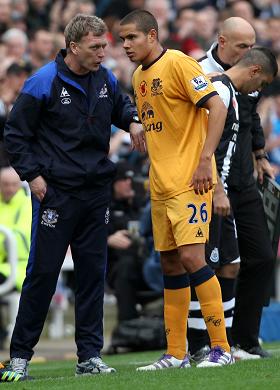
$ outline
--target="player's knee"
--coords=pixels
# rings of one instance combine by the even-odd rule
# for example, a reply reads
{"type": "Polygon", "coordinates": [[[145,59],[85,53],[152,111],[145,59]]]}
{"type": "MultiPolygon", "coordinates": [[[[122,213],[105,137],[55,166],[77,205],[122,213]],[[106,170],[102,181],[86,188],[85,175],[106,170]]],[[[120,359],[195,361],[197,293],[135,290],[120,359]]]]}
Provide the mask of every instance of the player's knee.
{"type": "Polygon", "coordinates": [[[181,261],[184,267],[187,271],[187,272],[192,273],[197,271],[206,265],[205,259],[202,257],[196,254],[189,252],[185,252],[181,257],[181,261]]]}

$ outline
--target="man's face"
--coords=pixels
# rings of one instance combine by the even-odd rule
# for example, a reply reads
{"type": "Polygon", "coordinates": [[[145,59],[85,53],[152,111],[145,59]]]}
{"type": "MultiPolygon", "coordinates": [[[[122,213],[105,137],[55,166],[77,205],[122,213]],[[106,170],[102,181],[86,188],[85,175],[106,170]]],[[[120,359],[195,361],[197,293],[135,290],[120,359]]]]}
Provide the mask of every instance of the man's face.
{"type": "Polygon", "coordinates": [[[143,63],[148,56],[150,52],[149,39],[149,34],[145,34],[137,29],[137,24],[131,23],[129,24],[121,25],[120,28],[119,35],[123,42],[123,46],[129,59],[133,62],[138,62],[143,63]]]}
{"type": "Polygon", "coordinates": [[[38,31],[32,45],[36,55],[42,59],[45,60],[50,58],[53,50],[53,42],[52,35],[50,32],[41,30],[43,31],[38,31]]]}
{"type": "Polygon", "coordinates": [[[17,192],[20,188],[21,183],[19,177],[15,174],[10,174],[7,170],[7,172],[1,174],[0,177],[0,191],[2,199],[5,202],[9,202],[17,192]]]}
{"type": "Polygon", "coordinates": [[[134,195],[134,191],[132,187],[132,179],[130,178],[123,178],[116,180],[114,184],[114,189],[115,197],[118,199],[131,199],[134,195]]]}
{"type": "Polygon", "coordinates": [[[242,32],[236,32],[228,36],[223,36],[219,38],[219,45],[223,46],[224,53],[227,59],[227,63],[232,66],[236,64],[244,55],[244,54],[254,46],[255,42],[255,34],[252,33],[242,34],[242,32]]]}
{"type": "Polygon", "coordinates": [[[92,32],[82,38],[80,42],[74,43],[76,52],[76,59],[82,71],[86,72],[91,71],[97,71],[100,65],[103,61],[105,56],[105,49],[108,43],[106,36],[106,34],[99,36],[94,36],[92,32]]]}
{"type": "Polygon", "coordinates": [[[258,91],[260,92],[263,88],[270,84],[273,80],[273,75],[264,73],[260,70],[259,72],[254,73],[250,75],[250,77],[247,82],[243,83],[242,88],[238,91],[244,94],[248,94],[253,92],[258,91]]]}

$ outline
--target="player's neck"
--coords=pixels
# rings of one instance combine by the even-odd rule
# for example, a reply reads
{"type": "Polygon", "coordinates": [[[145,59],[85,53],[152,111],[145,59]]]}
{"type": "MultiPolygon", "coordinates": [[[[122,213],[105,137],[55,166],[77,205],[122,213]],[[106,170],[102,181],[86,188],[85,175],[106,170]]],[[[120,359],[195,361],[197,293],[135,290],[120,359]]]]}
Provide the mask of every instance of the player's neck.
{"type": "Polygon", "coordinates": [[[236,90],[238,91],[242,85],[244,81],[243,72],[240,71],[240,68],[234,66],[226,71],[225,73],[230,79],[236,90]]]}
{"type": "Polygon", "coordinates": [[[156,46],[143,61],[142,64],[142,66],[147,67],[156,61],[162,54],[163,50],[164,50],[162,46],[158,43],[156,46]]]}
{"type": "Polygon", "coordinates": [[[218,61],[223,67],[226,70],[232,66],[230,65],[231,59],[227,57],[225,52],[218,46],[217,49],[216,55],[219,61],[218,61]]]}

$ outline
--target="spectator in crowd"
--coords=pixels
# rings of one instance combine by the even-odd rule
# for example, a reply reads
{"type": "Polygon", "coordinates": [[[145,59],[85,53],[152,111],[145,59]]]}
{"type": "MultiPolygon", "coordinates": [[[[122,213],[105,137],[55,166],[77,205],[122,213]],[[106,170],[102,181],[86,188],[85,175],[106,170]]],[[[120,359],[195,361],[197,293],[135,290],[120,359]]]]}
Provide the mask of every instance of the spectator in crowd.
{"type": "Polygon", "coordinates": [[[205,9],[201,10],[196,13],[195,22],[194,20],[195,26],[194,33],[197,38],[198,44],[206,51],[213,42],[216,36],[217,20],[217,14],[216,10],[212,7],[208,7],[205,9]]]}
{"type": "Polygon", "coordinates": [[[272,18],[268,20],[268,32],[270,40],[269,44],[272,49],[278,54],[280,54],[280,19],[278,18],[272,18]]]}
{"type": "Polygon", "coordinates": [[[8,158],[3,146],[3,136],[4,126],[7,116],[11,109],[22,87],[25,80],[30,73],[31,69],[30,65],[26,63],[21,62],[20,64],[16,63],[12,63],[8,68],[6,72],[6,76],[2,84],[0,92],[0,168],[9,165],[8,158]]]}
{"type": "MultiPolygon", "coordinates": [[[[174,22],[174,26],[176,30],[174,40],[177,40],[180,50],[186,54],[196,59],[201,58],[205,53],[204,51],[198,43],[197,37],[195,37],[195,25],[196,13],[192,8],[186,7],[178,10],[176,19],[174,22]]],[[[174,44],[172,47],[176,48],[174,44]]]]}
{"type": "Polygon", "coordinates": [[[11,22],[12,4],[12,0],[0,0],[0,35],[1,35],[11,27],[11,22]]]}
{"type": "Polygon", "coordinates": [[[103,345],[103,304],[110,194],[110,185],[115,172],[115,166],[108,158],[111,123],[130,132],[133,146],[140,151],[145,151],[143,130],[134,107],[127,96],[122,93],[117,80],[110,71],[100,65],[104,58],[104,50],[107,44],[105,23],[97,17],[78,14],[68,24],[65,30],[66,49],[61,50],[55,60],[43,67],[27,80],[8,118],[4,133],[5,143],[13,165],[22,179],[28,181],[32,194],[33,219],[31,249],[17,318],[11,341],[11,368],[26,378],[28,374],[28,364],[33,354],[33,349],[39,339],[66,252],[70,244],[74,265],[76,293],[75,305],[76,339],[78,352],[77,375],[115,372],[114,368],[106,366],[99,355],[103,345]],[[49,255],[49,247],[53,249],[51,261],[49,255]]]}
{"type": "MultiPolygon", "coordinates": [[[[16,273],[16,289],[20,291],[24,280],[30,245],[31,219],[31,201],[29,196],[27,196],[21,184],[20,178],[12,167],[8,167],[0,169],[0,225],[11,229],[16,241],[17,262],[18,261],[16,273]]],[[[0,283],[3,283],[10,273],[10,264],[6,262],[8,256],[6,242],[6,238],[1,232],[0,237],[0,283]]],[[[3,346],[6,334],[6,330],[4,326],[1,313],[0,314],[0,346],[3,346]]]]}
{"type": "Polygon", "coordinates": [[[44,65],[52,59],[54,42],[53,44],[53,34],[48,31],[49,30],[39,29],[32,34],[29,45],[29,60],[31,64],[34,71],[44,65]]]}
{"type": "Polygon", "coordinates": [[[279,18],[280,16],[280,7],[279,0],[269,0],[267,1],[263,1],[260,5],[262,6],[260,16],[263,19],[274,18],[279,18]]]}
{"type": "Polygon", "coordinates": [[[136,306],[139,302],[137,296],[137,291],[150,290],[144,281],[142,272],[144,260],[147,253],[144,240],[140,235],[140,225],[141,205],[142,203],[133,188],[133,179],[134,173],[132,165],[124,161],[117,162],[117,173],[113,183],[112,204],[110,210],[109,235],[108,238],[108,279],[109,286],[113,288],[117,299],[118,317],[119,322],[138,317],[138,312],[136,306]]]}
{"type": "Polygon", "coordinates": [[[133,84],[138,111],[145,129],[148,151],[151,162],[150,175],[151,204],[155,249],[161,252],[161,263],[164,276],[164,314],[167,339],[167,353],[154,363],[137,369],[144,371],[178,367],[187,368],[191,366],[186,353],[186,326],[190,300],[190,279],[196,287],[196,292],[202,304],[204,317],[211,340],[212,351],[198,367],[215,367],[233,363],[226,335],[220,287],[217,279],[210,267],[205,262],[205,242],[208,236],[208,225],[210,221],[212,198],[212,184],[215,179],[215,166],[213,155],[222,133],[227,112],[225,106],[210,82],[202,72],[196,61],[177,51],[164,50],[158,40],[158,25],[153,15],[144,9],[129,14],[120,22],[120,36],[123,41],[123,46],[130,60],[141,64],[133,74],[133,84]],[[209,110],[208,119],[205,108],[209,110]]]}
{"type": "Polygon", "coordinates": [[[28,29],[29,31],[33,31],[39,29],[39,28],[43,28],[47,29],[49,26],[49,21],[50,11],[52,4],[52,2],[48,0],[29,0],[29,9],[27,15],[27,23],[28,29]]]}
{"type": "MultiPolygon", "coordinates": [[[[259,343],[259,331],[263,306],[267,304],[269,300],[274,264],[274,257],[261,198],[258,192],[253,174],[254,170],[252,152],[255,156],[258,175],[258,180],[262,181],[264,172],[273,177],[272,169],[266,158],[264,137],[256,107],[257,99],[255,94],[246,95],[237,95],[239,110],[239,132],[237,140],[237,144],[230,175],[228,179],[228,194],[236,224],[241,263],[237,281],[235,307],[232,328],[232,338],[234,346],[234,355],[239,359],[253,359],[257,357],[267,357],[268,353],[262,349],[259,343]]],[[[235,64],[255,44],[255,33],[252,27],[245,19],[234,17],[226,20],[221,26],[218,37],[218,42],[214,43],[207,53],[206,57],[201,59],[200,63],[205,73],[222,72],[235,64]]],[[[223,279],[231,277],[224,268],[218,275],[223,290],[223,279]]],[[[232,281],[231,295],[233,298],[233,290],[234,286],[232,281]]],[[[224,296],[230,296],[225,290],[224,296]]]]}
{"type": "Polygon", "coordinates": [[[172,20],[173,14],[170,0],[145,0],[145,4],[144,6],[145,10],[146,10],[152,13],[155,17],[159,26],[159,40],[162,44],[163,43],[168,40],[170,33],[171,22],[172,20]]]}
{"type": "Polygon", "coordinates": [[[24,82],[31,72],[31,65],[22,61],[18,63],[12,63],[8,68],[6,72],[6,77],[4,83],[2,87],[2,91],[0,95],[1,100],[5,106],[6,111],[7,115],[10,111],[23,86],[24,82]]]}
{"type": "Polygon", "coordinates": [[[6,58],[10,59],[12,63],[13,62],[18,62],[27,59],[27,55],[28,41],[27,35],[21,30],[14,28],[12,28],[8,30],[2,35],[2,41],[5,45],[6,52],[5,53],[6,58]]]}
{"type": "Polygon", "coordinates": [[[252,4],[250,2],[241,0],[243,1],[235,1],[231,3],[230,9],[232,13],[233,16],[237,17],[241,17],[248,21],[251,24],[253,24],[254,18],[254,8],[252,4]]]}

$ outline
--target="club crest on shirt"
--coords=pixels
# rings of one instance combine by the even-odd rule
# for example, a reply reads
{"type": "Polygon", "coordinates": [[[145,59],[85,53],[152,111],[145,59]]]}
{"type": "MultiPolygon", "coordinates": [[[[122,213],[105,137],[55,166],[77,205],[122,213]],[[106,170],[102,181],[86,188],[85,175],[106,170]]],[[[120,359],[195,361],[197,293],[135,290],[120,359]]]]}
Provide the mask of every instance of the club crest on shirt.
{"type": "Polygon", "coordinates": [[[55,224],[56,224],[58,220],[58,216],[59,216],[56,210],[51,209],[47,209],[43,212],[41,224],[52,228],[55,228],[55,224]]]}
{"type": "Polygon", "coordinates": [[[141,96],[144,96],[142,97],[146,96],[147,92],[147,85],[146,81],[143,80],[140,84],[139,87],[139,89],[141,96]]]}
{"type": "Polygon", "coordinates": [[[191,82],[193,86],[193,89],[197,91],[201,91],[205,90],[208,86],[208,82],[205,79],[203,75],[201,75],[192,79],[191,82]]]}
{"type": "Polygon", "coordinates": [[[217,247],[215,247],[212,251],[210,256],[210,260],[215,263],[217,263],[219,260],[219,251],[217,247]]]}
{"type": "Polygon", "coordinates": [[[155,79],[153,79],[151,89],[151,95],[154,96],[161,95],[163,94],[162,90],[163,88],[162,84],[162,80],[159,78],[155,79]]]}
{"type": "Polygon", "coordinates": [[[103,98],[108,98],[108,89],[106,83],[104,83],[104,85],[100,91],[99,93],[99,97],[100,99],[103,98]]]}

